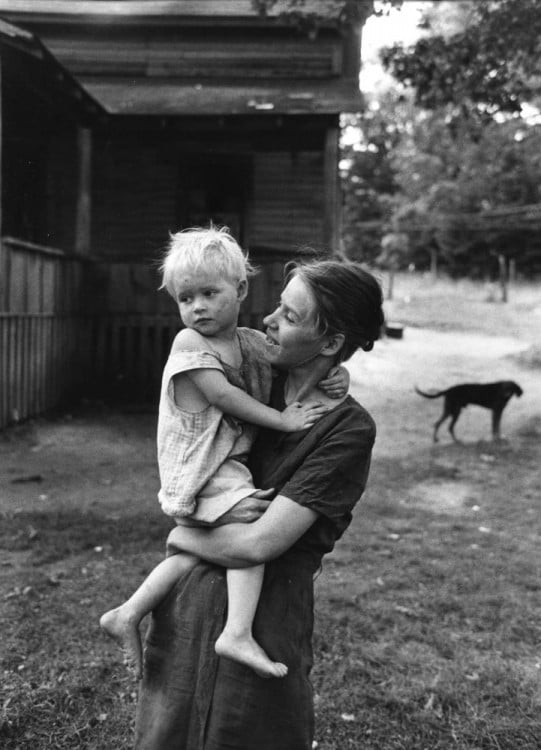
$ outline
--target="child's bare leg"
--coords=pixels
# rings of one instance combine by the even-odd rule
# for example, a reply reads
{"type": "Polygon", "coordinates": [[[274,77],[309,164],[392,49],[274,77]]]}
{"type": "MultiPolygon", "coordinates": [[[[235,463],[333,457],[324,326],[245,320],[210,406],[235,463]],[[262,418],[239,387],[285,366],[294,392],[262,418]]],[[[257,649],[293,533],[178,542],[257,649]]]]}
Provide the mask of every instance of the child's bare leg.
{"type": "Polygon", "coordinates": [[[265,565],[259,565],[254,567],[241,569],[228,569],[227,574],[228,604],[228,611],[226,623],[223,632],[216,641],[215,649],[218,654],[242,663],[251,668],[262,677],[284,677],[287,673],[288,669],[284,664],[272,661],[265,652],[254,639],[252,633],[252,626],[261,590],[265,565]]]}
{"type": "Polygon", "coordinates": [[[100,626],[105,633],[117,641],[123,649],[134,668],[137,680],[142,676],[142,646],[139,625],[144,616],[153,610],[170,591],[180,576],[196,564],[197,559],[186,553],[179,553],[166,558],[156,566],[129,599],[118,607],[107,612],[100,618],[100,626]]]}

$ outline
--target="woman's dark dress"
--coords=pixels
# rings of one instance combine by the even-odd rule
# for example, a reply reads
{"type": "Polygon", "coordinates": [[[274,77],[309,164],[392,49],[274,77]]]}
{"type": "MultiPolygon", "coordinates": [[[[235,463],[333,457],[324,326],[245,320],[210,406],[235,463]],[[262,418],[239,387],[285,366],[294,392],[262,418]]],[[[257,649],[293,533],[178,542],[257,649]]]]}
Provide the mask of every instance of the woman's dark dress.
{"type": "MultiPolygon", "coordinates": [[[[312,664],[313,578],[325,553],[329,552],[351,521],[351,511],[365,489],[376,428],[370,415],[350,396],[322,418],[310,430],[285,434],[263,429],[252,452],[252,469],[256,487],[274,487],[283,495],[320,514],[311,528],[281,557],[266,564],[263,588],[254,624],[254,636],[272,659],[286,664],[290,670],[284,679],[262,679],[245,666],[216,656],[213,644],[223,628],[227,601],[224,569],[202,562],[180,580],[167,599],[154,612],[146,643],[144,677],[142,681],[136,719],[136,750],[311,750],[313,735],[313,702],[309,675],[312,664]]],[[[270,405],[283,410],[283,378],[277,378],[270,405]]]]}

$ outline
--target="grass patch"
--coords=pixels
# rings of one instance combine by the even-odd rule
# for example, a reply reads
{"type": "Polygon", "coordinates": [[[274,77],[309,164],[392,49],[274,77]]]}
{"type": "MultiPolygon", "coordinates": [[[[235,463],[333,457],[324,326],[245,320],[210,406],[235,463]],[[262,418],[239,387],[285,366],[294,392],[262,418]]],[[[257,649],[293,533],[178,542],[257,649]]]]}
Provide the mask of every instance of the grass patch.
{"type": "Polygon", "coordinates": [[[120,521],[117,517],[108,518],[94,514],[83,515],[74,510],[70,512],[55,512],[4,514],[0,530],[0,547],[9,551],[31,551],[34,564],[53,562],[81,552],[99,547],[109,550],[119,548],[124,553],[132,554],[138,550],[142,552],[164,544],[165,537],[173,524],[165,516],[135,517],[128,516],[120,521]]]}
{"type": "MultiPolygon", "coordinates": [[[[346,538],[325,565],[325,574],[319,580],[313,681],[316,695],[318,749],[341,750],[348,747],[378,750],[456,749],[533,750],[541,746],[541,604],[539,593],[541,586],[540,524],[535,499],[541,497],[541,479],[534,469],[541,458],[538,442],[523,440],[514,452],[502,448],[491,468],[494,487],[479,482],[479,457],[467,449],[456,457],[462,479],[479,484],[481,512],[465,506],[460,516],[396,503],[397,488],[407,480],[392,460],[375,461],[371,487],[346,538]]],[[[408,473],[414,483],[438,474],[437,467],[420,462],[410,464],[408,473]]]]}
{"type": "Polygon", "coordinates": [[[434,282],[429,275],[399,273],[396,278],[392,300],[386,302],[387,318],[414,327],[425,327],[442,331],[456,331],[480,333],[489,335],[514,337],[539,343],[539,284],[521,281],[510,286],[507,304],[502,302],[500,290],[491,282],[475,282],[467,279],[453,280],[443,277],[434,282]]]}
{"type": "MultiPolygon", "coordinates": [[[[538,649],[541,635],[539,516],[527,512],[541,492],[539,476],[526,470],[541,458],[537,443],[525,437],[517,451],[523,466],[508,484],[494,487],[481,499],[483,518],[468,507],[458,516],[396,502],[407,476],[411,485],[438,476],[438,464],[410,463],[407,470],[389,459],[375,461],[371,486],[349,532],[318,578],[313,683],[316,697],[317,737],[319,750],[343,750],[348,747],[375,750],[459,749],[535,750],[541,736],[541,663],[538,649]],[[479,532],[481,524],[491,525],[488,533],[479,532]]],[[[38,748],[130,748],[137,691],[116,648],[102,637],[97,626],[99,613],[124,596],[161,557],[169,521],[138,516],[122,521],[72,512],[68,514],[19,514],[5,518],[0,534],[0,545],[19,560],[17,586],[7,587],[0,625],[5,635],[1,663],[3,675],[0,744],[6,750],[38,748]]],[[[516,455],[504,449],[491,467],[495,479],[508,477],[516,467],[516,455]]],[[[461,477],[475,483],[480,467],[475,454],[466,450],[458,461],[461,477]]]]}
{"type": "Polygon", "coordinates": [[[3,604],[0,619],[3,636],[0,664],[3,686],[0,708],[0,746],[5,749],[56,748],[64,750],[117,748],[123,750],[132,746],[131,735],[136,696],[136,684],[130,677],[116,648],[103,637],[98,628],[98,616],[108,607],[121,600],[162,557],[164,541],[171,523],[165,518],[130,517],[123,521],[72,512],[53,514],[20,514],[4,517],[0,532],[0,547],[7,553],[4,568],[3,604]]]}

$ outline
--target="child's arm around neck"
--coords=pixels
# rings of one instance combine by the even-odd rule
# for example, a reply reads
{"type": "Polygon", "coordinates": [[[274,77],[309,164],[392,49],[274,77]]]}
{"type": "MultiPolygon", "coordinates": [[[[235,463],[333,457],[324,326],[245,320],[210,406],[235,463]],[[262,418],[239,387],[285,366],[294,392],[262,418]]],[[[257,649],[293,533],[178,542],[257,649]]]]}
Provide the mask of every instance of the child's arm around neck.
{"type": "MultiPolygon", "coordinates": [[[[261,403],[242,390],[229,383],[223,371],[217,367],[202,367],[174,375],[173,380],[175,403],[179,408],[192,412],[202,411],[211,404],[224,413],[250,423],[280,431],[293,432],[312,426],[327,409],[319,405],[293,405],[280,412],[261,403]]],[[[184,329],[177,337],[174,348],[189,351],[204,351],[216,356],[215,352],[203,336],[190,329],[184,329]]]]}

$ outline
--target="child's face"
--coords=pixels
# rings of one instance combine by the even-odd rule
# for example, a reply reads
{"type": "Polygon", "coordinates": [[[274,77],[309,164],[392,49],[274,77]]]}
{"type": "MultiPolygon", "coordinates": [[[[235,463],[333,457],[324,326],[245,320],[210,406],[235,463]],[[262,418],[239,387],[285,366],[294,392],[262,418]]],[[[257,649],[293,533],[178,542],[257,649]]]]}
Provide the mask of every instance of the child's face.
{"type": "Polygon", "coordinates": [[[177,281],[176,288],[180,314],[184,325],[199,332],[203,336],[211,337],[232,333],[237,326],[240,304],[246,295],[246,282],[237,283],[219,276],[211,272],[184,272],[177,281]]]}

